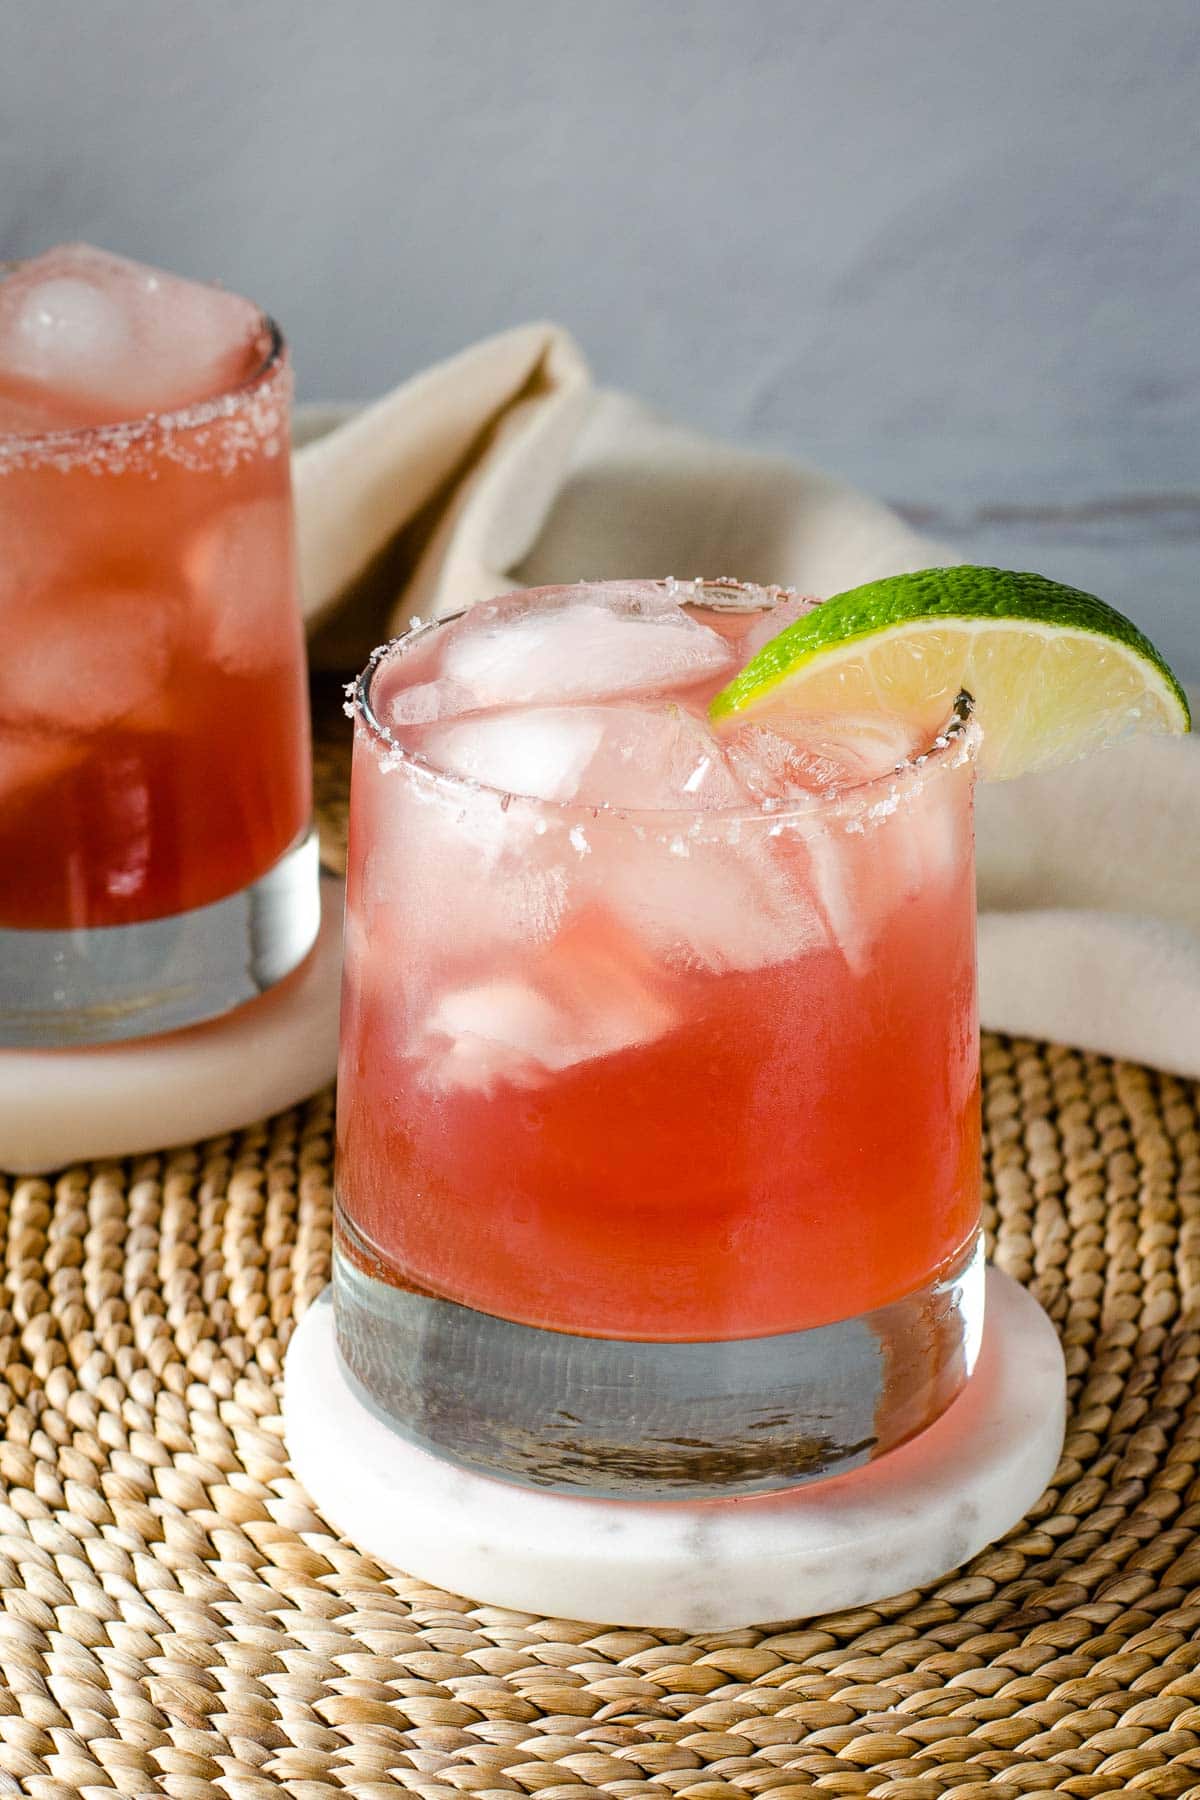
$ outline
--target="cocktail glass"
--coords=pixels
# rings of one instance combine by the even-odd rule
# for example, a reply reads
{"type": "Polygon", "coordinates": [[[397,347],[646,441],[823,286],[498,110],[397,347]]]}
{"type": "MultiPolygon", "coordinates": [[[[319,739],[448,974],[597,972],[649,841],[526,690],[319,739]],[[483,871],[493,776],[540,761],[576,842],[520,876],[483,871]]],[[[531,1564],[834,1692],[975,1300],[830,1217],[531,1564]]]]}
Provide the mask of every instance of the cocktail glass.
{"type": "MultiPolygon", "coordinates": [[[[60,405],[50,379],[29,404],[0,351],[0,1043],[17,1046],[101,1042],[161,1032],[224,1013],[288,975],[312,947],[319,921],[304,644],[298,608],[289,461],[290,364],[280,329],[250,308],[246,341],[222,387],[167,410],[152,410],[144,383],[137,415],[74,397],[60,405]]],[[[104,283],[137,284],[147,305],[210,292],[73,247],[47,259],[49,297],[39,353],[54,354],[55,307],[86,337],[122,323],[104,283]]],[[[180,343],[196,323],[179,319],[180,343]]]]}
{"type": "MultiPolygon", "coordinates": [[[[592,701],[509,709],[459,718],[450,766],[420,725],[442,706],[438,625],[379,650],[356,686],[333,1286],[338,1348],[353,1382],[402,1437],[476,1472],[551,1491],[649,1500],[778,1490],[857,1467],[924,1429],[946,1409],[970,1375],[981,1335],[980,1142],[972,818],[974,728],[964,701],[938,737],[879,773],[768,803],[723,795],[702,750],[695,670],[651,726],[630,711],[627,740],[591,792],[546,798],[548,766],[577,771],[594,751],[592,701]],[[679,804],[663,809],[618,803],[639,763],[681,755],[692,757],[679,804]],[[512,791],[532,769],[542,797],[512,791]]],[[[569,607],[579,596],[635,614],[683,597],[731,640],[780,596],[729,584],[623,584],[524,596],[513,616],[569,607]]]]}

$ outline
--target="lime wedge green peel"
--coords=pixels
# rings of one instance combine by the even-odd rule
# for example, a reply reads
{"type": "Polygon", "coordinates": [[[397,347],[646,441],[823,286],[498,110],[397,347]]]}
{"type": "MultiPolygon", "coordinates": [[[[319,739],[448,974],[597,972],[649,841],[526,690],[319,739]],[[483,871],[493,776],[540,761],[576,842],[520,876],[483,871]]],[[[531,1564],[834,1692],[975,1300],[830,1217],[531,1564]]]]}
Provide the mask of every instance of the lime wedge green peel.
{"type": "Polygon", "coordinates": [[[718,728],[788,716],[850,716],[881,711],[908,718],[932,735],[947,721],[959,692],[970,693],[983,734],[979,765],[983,777],[1002,779],[1063,764],[1133,734],[1176,734],[1190,730],[1189,706],[1180,683],[1156,649],[1131,621],[1099,599],[1036,574],[964,565],[902,574],[872,582],[829,599],[767,643],[710,704],[710,717],[718,728]]]}

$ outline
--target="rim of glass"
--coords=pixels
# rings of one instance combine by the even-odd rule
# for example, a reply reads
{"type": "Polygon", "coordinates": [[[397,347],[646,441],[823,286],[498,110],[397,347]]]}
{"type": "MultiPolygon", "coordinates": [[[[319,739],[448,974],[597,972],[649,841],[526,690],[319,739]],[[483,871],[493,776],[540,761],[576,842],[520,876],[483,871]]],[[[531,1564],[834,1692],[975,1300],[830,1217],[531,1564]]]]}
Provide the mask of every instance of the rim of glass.
{"type": "MultiPolygon", "coordinates": [[[[128,443],[132,435],[159,429],[175,432],[194,429],[231,415],[253,392],[265,384],[286,356],[287,342],[279,325],[268,313],[258,310],[255,342],[265,339],[265,350],[253,369],[237,382],[179,408],[162,411],[148,411],[105,423],[67,427],[55,430],[24,432],[0,429],[0,449],[63,448],[112,440],[128,443]]],[[[17,268],[30,259],[0,260],[0,281],[17,268]]]]}
{"type": "MultiPolygon", "coordinates": [[[[413,619],[403,632],[375,647],[361,673],[346,686],[346,714],[362,722],[369,735],[382,747],[389,767],[403,766],[435,786],[453,793],[492,796],[506,808],[516,805],[561,818],[694,821],[720,823],[751,820],[772,823],[815,812],[872,806],[891,796],[898,782],[909,782],[971,760],[980,738],[971,694],[959,691],[947,720],[927,745],[876,776],[778,802],[749,803],[725,808],[638,808],[572,799],[554,800],[516,792],[447,770],[400,742],[374,709],[371,689],[381,666],[402,655],[415,642],[463,617],[470,608],[461,608],[436,620],[413,619]]],[[[786,600],[802,597],[798,589],[747,583],[728,578],[681,581],[669,578],[617,579],[511,591],[488,597],[494,600],[598,588],[654,587],[670,595],[686,594],[679,604],[706,604],[710,610],[749,611],[748,598],[769,596],[769,605],[754,610],[768,610],[786,600]]]]}

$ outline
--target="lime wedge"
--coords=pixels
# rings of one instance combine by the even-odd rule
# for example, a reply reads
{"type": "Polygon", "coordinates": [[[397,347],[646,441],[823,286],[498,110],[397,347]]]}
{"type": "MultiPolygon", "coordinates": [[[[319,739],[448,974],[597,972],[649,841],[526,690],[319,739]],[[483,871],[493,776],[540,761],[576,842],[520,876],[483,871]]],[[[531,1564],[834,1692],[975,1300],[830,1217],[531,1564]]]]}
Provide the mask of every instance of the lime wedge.
{"type": "Polygon", "coordinates": [[[1185,692],[1163,658],[1132,622],[1097,598],[1035,574],[964,565],[890,576],[833,597],[771,639],[710,703],[710,718],[719,727],[786,716],[858,716],[882,711],[904,717],[932,736],[945,724],[960,691],[971,694],[983,733],[980,774],[998,780],[1067,763],[1132,734],[1179,734],[1191,729],[1185,692]]]}

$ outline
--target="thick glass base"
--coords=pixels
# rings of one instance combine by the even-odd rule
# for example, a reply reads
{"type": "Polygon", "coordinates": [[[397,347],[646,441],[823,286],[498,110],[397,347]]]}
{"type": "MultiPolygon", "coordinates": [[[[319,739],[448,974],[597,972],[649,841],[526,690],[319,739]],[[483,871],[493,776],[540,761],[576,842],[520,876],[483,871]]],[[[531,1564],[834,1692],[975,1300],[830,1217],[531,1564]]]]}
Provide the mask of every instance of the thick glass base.
{"type": "Polygon", "coordinates": [[[322,1516],[369,1556],[478,1603],[556,1619],[583,1619],[636,1628],[715,1632],[861,1607],[936,1581],[1017,1524],[1053,1477],[1063,1441],[1066,1389],[1063,1356],[1054,1328],[1031,1294],[994,1268],[987,1272],[986,1324],[976,1368],[946,1413],[906,1445],[833,1482],[817,1481],[748,1503],[679,1498],[667,1504],[604,1500],[523,1488],[470,1473],[409,1444],[366,1403],[336,1350],[333,1312],[327,1292],[302,1316],[287,1348],[282,1417],[292,1470],[322,1516]]]}
{"type": "Polygon", "coordinates": [[[309,830],[254,884],[213,904],[184,913],[125,926],[71,930],[0,929],[0,1046],[47,1048],[107,1043],[158,1034],[221,1016],[272,987],[301,963],[316,940],[320,922],[319,855],[315,833],[309,830]]]}
{"type": "Polygon", "coordinates": [[[927,1286],[867,1315],[799,1332],[743,1340],[669,1343],[592,1338],[521,1325],[388,1284],[364,1272],[368,1254],[339,1208],[334,1258],[334,1303],[340,1356],[361,1397],[405,1439],[473,1471],[525,1486],[594,1497],[664,1500],[773,1492],[857,1468],[923,1430],[951,1404],[973,1369],[982,1334],[984,1283],[982,1244],[975,1240],[927,1286]]]}

